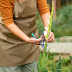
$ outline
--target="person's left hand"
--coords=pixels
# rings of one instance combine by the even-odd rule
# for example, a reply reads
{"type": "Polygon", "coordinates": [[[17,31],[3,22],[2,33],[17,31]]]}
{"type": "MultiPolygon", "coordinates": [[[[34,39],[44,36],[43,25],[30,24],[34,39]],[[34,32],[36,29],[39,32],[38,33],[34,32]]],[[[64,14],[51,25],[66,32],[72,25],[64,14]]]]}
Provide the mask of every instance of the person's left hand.
{"type": "Polygon", "coordinates": [[[54,42],[55,41],[54,34],[51,30],[49,36],[46,40],[46,35],[44,35],[46,41],[49,42],[54,42]]]}

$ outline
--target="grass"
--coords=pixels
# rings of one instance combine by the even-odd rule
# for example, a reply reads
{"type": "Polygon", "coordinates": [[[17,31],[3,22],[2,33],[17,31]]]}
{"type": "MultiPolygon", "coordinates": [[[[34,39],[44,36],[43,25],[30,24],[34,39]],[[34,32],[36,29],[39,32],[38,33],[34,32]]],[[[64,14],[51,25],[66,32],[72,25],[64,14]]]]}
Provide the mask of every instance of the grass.
{"type": "Polygon", "coordinates": [[[63,65],[62,68],[62,72],[70,72],[70,70],[68,66],[63,65]]]}
{"type": "MultiPolygon", "coordinates": [[[[58,62],[61,62],[58,60],[58,61],[55,61],[54,58],[55,55],[58,55],[53,53],[52,54],[49,54],[48,60],[46,62],[47,63],[47,68],[49,72],[52,72],[52,70],[53,70],[53,72],[57,72],[57,71],[54,71],[54,70],[56,70],[56,67],[57,67],[58,62]],[[54,66],[52,67],[52,65],[54,66]],[[54,65],[53,65],[54,62],[54,65]],[[52,56],[54,56],[52,57],[52,56]],[[53,68],[53,69],[52,69],[53,68]]],[[[62,60],[61,65],[60,66],[61,68],[60,68],[61,69],[61,72],[71,72],[69,67],[69,63],[71,68],[72,68],[71,63],[70,63],[70,59],[68,58],[62,60]]],[[[43,58],[41,57],[41,58],[43,58]]],[[[59,72],[59,71],[58,71],[59,72]]]]}

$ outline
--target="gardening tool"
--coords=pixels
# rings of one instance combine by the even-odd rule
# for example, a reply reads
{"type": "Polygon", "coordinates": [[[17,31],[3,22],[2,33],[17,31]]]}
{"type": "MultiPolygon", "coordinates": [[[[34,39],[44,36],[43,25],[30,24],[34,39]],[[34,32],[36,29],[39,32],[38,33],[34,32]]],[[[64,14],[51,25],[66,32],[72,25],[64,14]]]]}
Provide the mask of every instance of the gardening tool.
{"type": "MultiPolygon", "coordinates": [[[[45,47],[45,41],[44,34],[44,30],[42,36],[43,34],[43,40],[39,42],[37,42],[37,45],[41,45],[41,46],[43,49],[44,51],[45,47]]],[[[37,39],[34,35],[35,34],[31,33],[32,36],[37,39]]]]}

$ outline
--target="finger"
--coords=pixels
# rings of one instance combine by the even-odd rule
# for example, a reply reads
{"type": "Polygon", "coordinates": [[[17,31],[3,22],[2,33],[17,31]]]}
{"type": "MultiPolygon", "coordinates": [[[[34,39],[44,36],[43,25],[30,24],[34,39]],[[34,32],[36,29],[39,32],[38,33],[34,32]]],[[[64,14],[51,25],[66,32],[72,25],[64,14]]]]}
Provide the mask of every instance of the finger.
{"type": "Polygon", "coordinates": [[[52,36],[51,39],[48,40],[48,42],[53,42],[54,40],[54,36],[52,36]]]}
{"type": "Polygon", "coordinates": [[[52,36],[53,42],[55,40],[54,35],[52,36]]]}
{"type": "Polygon", "coordinates": [[[52,42],[56,41],[54,40],[53,38],[52,42]]]}
{"type": "Polygon", "coordinates": [[[38,39],[43,40],[43,35],[40,35],[42,36],[38,39]]]}
{"type": "Polygon", "coordinates": [[[50,42],[54,42],[54,39],[50,41],[50,42]]]}
{"type": "Polygon", "coordinates": [[[43,38],[43,35],[41,35],[40,38],[43,38]]]}
{"type": "Polygon", "coordinates": [[[53,40],[52,36],[48,41],[47,39],[47,42],[51,42],[53,40]]]}
{"type": "Polygon", "coordinates": [[[54,40],[54,33],[52,31],[48,40],[52,37],[54,40]]]}
{"type": "Polygon", "coordinates": [[[51,38],[53,34],[51,31],[50,34],[48,38],[47,37],[48,40],[51,39],[51,38]]]}
{"type": "Polygon", "coordinates": [[[51,39],[52,37],[51,33],[47,39],[47,41],[51,39]]]}
{"type": "Polygon", "coordinates": [[[54,42],[55,40],[54,35],[52,39],[50,42],[54,42]]]}
{"type": "Polygon", "coordinates": [[[52,33],[50,33],[49,38],[48,36],[47,41],[49,41],[52,37],[52,33]]]}
{"type": "Polygon", "coordinates": [[[42,41],[43,39],[43,35],[40,35],[42,36],[38,39],[36,40],[38,41],[42,41]]]}

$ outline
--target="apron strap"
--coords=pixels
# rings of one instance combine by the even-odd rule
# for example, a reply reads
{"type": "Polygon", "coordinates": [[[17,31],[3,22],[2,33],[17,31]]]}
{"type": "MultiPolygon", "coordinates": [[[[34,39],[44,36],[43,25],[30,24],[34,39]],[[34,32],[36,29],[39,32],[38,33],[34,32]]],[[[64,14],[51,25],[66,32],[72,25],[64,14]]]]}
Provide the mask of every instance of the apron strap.
{"type": "Polygon", "coordinates": [[[15,17],[18,18],[19,17],[18,14],[18,2],[19,1],[15,0],[15,4],[14,2],[15,8],[15,17]]]}

